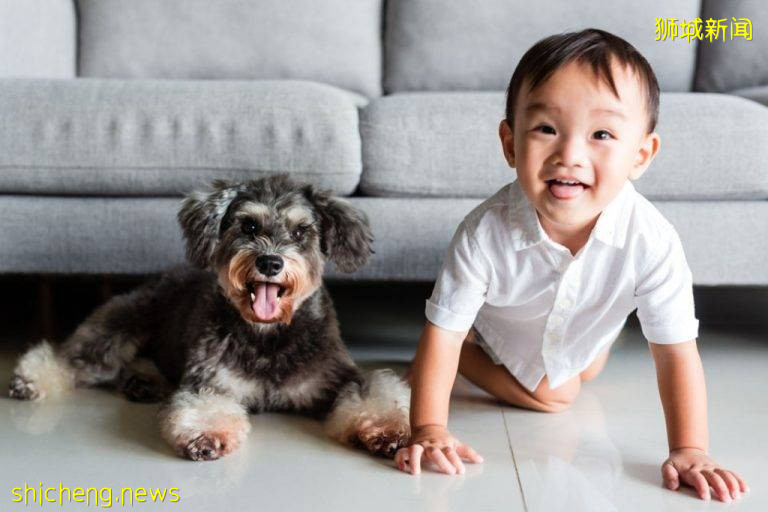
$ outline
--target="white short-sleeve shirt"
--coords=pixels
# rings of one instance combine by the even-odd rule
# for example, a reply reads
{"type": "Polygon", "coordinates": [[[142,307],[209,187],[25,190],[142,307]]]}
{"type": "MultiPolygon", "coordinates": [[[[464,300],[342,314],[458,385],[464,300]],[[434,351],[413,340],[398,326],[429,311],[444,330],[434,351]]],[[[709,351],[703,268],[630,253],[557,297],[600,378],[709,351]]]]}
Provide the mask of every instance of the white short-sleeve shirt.
{"type": "Polygon", "coordinates": [[[601,213],[585,245],[573,256],[567,248],[551,240],[541,226],[536,212],[517,182],[507,185],[468,214],[458,228],[453,238],[431,296],[426,302],[426,318],[434,324],[447,330],[464,331],[473,326],[496,361],[502,363],[521,384],[533,392],[545,374],[554,389],[582,371],[615,340],[630,313],[636,308],[644,335],[650,342],[670,344],[692,340],[698,336],[698,321],[695,317],[691,275],[680,240],[673,226],[628,181],[618,195],[601,213]]]}

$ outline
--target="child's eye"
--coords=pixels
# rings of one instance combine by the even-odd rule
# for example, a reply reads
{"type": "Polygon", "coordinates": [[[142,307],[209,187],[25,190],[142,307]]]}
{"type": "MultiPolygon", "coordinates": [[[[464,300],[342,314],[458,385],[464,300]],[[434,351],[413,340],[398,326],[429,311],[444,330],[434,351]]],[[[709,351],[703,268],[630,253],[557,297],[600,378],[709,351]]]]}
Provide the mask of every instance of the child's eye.
{"type": "Polygon", "coordinates": [[[551,134],[555,134],[555,130],[551,126],[545,125],[540,125],[533,130],[537,131],[541,131],[542,133],[551,134]]]}
{"type": "Polygon", "coordinates": [[[602,140],[609,140],[613,138],[612,134],[609,132],[605,130],[601,130],[597,131],[593,134],[597,139],[602,140]]]}

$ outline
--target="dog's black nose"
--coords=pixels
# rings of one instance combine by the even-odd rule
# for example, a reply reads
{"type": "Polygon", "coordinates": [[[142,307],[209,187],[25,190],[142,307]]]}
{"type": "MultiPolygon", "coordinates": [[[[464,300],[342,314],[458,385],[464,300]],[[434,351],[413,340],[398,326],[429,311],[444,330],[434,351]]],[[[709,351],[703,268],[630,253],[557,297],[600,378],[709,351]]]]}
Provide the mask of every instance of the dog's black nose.
{"type": "Polygon", "coordinates": [[[266,276],[273,276],[279,273],[283,267],[283,260],[280,256],[274,255],[263,255],[256,258],[256,266],[259,271],[266,276]]]}

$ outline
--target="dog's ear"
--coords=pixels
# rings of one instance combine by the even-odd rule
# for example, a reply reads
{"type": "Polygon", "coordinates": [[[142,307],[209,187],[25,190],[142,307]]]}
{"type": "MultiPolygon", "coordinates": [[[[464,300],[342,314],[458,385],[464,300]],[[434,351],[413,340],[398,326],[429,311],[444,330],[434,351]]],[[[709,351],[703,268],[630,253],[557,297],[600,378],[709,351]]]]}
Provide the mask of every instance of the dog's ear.
{"type": "Polygon", "coordinates": [[[186,252],[188,260],[195,265],[201,268],[209,267],[213,263],[212,259],[218,243],[220,233],[221,223],[231,202],[242,188],[242,185],[224,180],[214,180],[211,184],[211,189],[193,191],[186,196],[177,215],[186,244],[186,252]]]}
{"type": "Polygon", "coordinates": [[[344,272],[352,272],[363,266],[373,252],[372,247],[372,235],[366,214],[355,208],[346,201],[341,199],[333,198],[330,191],[316,189],[310,185],[303,187],[304,196],[310,201],[320,218],[321,224],[321,249],[326,258],[333,262],[338,269],[344,272]]]}

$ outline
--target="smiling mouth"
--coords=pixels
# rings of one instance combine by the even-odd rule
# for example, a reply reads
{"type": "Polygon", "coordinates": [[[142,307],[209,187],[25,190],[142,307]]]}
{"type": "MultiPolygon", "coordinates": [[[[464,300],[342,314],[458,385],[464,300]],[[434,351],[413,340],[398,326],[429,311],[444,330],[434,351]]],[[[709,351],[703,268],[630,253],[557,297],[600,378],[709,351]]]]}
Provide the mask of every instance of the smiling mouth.
{"type": "Polygon", "coordinates": [[[565,200],[576,198],[582,194],[589,186],[584,184],[577,180],[555,179],[546,180],[549,191],[555,198],[565,200]]]}
{"type": "Polygon", "coordinates": [[[247,289],[249,293],[251,308],[258,322],[273,322],[277,320],[281,312],[280,303],[282,298],[286,291],[286,287],[279,283],[271,282],[254,281],[247,284],[247,289]]]}

